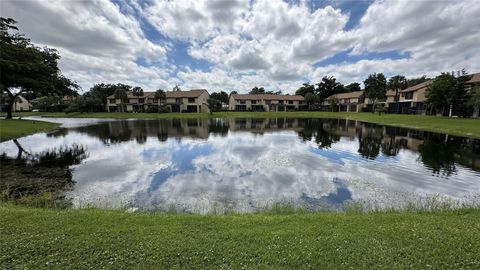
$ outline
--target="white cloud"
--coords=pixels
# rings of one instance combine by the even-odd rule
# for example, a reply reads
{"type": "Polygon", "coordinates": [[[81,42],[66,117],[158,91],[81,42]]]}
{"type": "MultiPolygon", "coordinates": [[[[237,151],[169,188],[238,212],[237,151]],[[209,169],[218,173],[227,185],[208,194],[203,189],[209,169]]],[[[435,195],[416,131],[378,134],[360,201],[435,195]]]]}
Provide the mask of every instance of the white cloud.
{"type": "Polygon", "coordinates": [[[2,1],[0,14],[18,19],[20,29],[37,44],[58,48],[62,56],[61,67],[65,74],[78,82],[86,89],[99,82],[121,82],[138,85],[150,90],[159,87],[168,89],[178,83],[183,89],[192,86],[206,88],[210,90],[236,90],[243,93],[256,85],[291,93],[305,81],[315,82],[327,75],[337,76],[341,82],[363,81],[369,73],[384,72],[388,75],[401,74],[408,76],[435,75],[442,71],[449,71],[464,68],[471,72],[480,72],[480,27],[480,2],[470,0],[448,1],[376,1],[370,5],[357,26],[351,30],[344,29],[350,18],[350,13],[337,7],[328,6],[313,10],[307,1],[294,2],[277,0],[204,0],[200,1],[190,0],[179,1],[153,0],[143,3],[130,0],[117,5],[107,0],[62,2],[53,1],[2,1]],[[354,62],[336,63],[318,67],[313,65],[340,52],[349,51],[361,59],[363,54],[394,51],[405,54],[404,59],[365,59],[354,62]],[[210,67],[197,70],[189,68],[187,56],[210,63],[210,67]],[[152,39],[162,40],[160,44],[150,41],[142,29],[147,22],[158,32],[148,35],[162,35],[152,39]],[[179,54],[175,45],[186,42],[188,56],[179,54]],[[176,62],[182,62],[180,69],[176,62]]]}

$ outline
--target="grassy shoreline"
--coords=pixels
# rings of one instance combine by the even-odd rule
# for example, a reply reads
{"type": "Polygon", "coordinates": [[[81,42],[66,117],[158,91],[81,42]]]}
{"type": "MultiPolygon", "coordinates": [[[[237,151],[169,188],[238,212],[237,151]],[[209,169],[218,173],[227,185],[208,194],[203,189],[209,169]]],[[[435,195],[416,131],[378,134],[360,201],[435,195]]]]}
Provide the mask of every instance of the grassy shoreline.
{"type": "Polygon", "coordinates": [[[68,210],[36,209],[0,203],[0,268],[58,268],[121,268],[160,269],[239,268],[256,269],[261,268],[278,269],[287,268],[339,269],[420,268],[447,269],[457,268],[474,269],[480,267],[480,223],[480,210],[466,210],[426,213],[395,212],[362,214],[308,213],[282,215],[276,214],[252,214],[213,216],[134,213],[130,214],[122,211],[91,209],[68,210]]]}
{"type": "Polygon", "coordinates": [[[29,120],[9,119],[11,120],[0,119],[0,142],[21,137],[33,134],[39,132],[45,132],[53,129],[59,125],[52,123],[43,121],[29,120]]]}
{"type": "Polygon", "coordinates": [[[213,114],[205,113],[168,113],[164,114],[148,113],[72,113],[68,114],[62,113],[20,113],[15,115],[24,116],[60,117],[77,118],[103,118],[126,119],[144,119],[151,118],[156,119],[201,118],[217,117],[226,118],[256,118],[279,117],[314,118],[327,118],[357,120],[359,121],[385,125],[402,127],[434,132],[444,133],[454,135],[475,138],[480,138],[480,119],[472,119],[454,118],[430,116],[386,114],[382,115],[366,113],[328,112],[225,112],[218,112],[213,114]]]}

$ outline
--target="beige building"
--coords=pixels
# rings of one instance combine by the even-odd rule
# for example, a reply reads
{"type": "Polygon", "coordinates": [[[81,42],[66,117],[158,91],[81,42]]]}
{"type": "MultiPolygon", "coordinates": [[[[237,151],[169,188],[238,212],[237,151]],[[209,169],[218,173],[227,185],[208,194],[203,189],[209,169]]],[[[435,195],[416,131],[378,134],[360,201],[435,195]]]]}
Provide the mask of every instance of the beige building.
{"type": "Polygon", "coordinates": [[[116,99],[114,95],[109,96],[107,99],[107,110],[110,112],[119,112],[123,111],[128,112],[141,112],[146,111],[152,108],[158,108],[159,104],[167,107],[170,112],[209,112],[207,100],[209,99],[209,94],[207,90],[203,89],[193,89],[195,90],[181,91],[171,91],[165,92],[166,99],[160,101],[155,98],[155,92],[144,92],[142,96],[134,96],[130,90],[127,94],[127,99],[123,101],[119,99],[116,99]]]}
{"type": "Polygon", "coordinates": [[[19,95],[16,99],[12,110],[15,112],[27,111],[31,111],[32,110],[32,106],[30,102],[22,96],[19,95]]]}
{"type": "Polygon", "coordinates": [[[229,110],[234,111],[259,111],[276,112],[305,110],[306,108],[304,97],[299,95],[284,95],[262,94],[231,94],[229,98],[229,110]]]}
{"type": "Polygon", "coordinates": [[[425,103],[426,99],[426,92],[428,85],[430,85],[432,81],[430,80],[407,88],[399,91],[400,94],[398,104],[400,108],[398,113],[409,113],[422,114],[426,114],[427,107],[425,103]]]}
{"type": "Polygon", "coordinates": [[[325,99],[324,103],[322,104],[325,106],[331,106],[333,102],[335,99],[338,101],[339,111],[354,112],[361,112],[365,104],[364,103],[364,92],[362,91],[353,91],[355,92],[343,93],[335,94],[325,99]]]}

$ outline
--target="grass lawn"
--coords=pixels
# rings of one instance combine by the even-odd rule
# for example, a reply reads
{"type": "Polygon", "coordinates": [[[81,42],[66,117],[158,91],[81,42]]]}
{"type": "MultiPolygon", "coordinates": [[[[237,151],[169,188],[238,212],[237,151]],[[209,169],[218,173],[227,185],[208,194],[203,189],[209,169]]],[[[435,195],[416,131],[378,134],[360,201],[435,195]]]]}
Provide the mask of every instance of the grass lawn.
{"type": "Polygon", "coordinates": [[[4,141],[24,136],[39,132],[51,130],[57,126],[57,124],[50,123],[41,121],[21,120],[14,119],[12,120],[8,120],[0,119],[0,141],[4,141]]]}
{"type": "Polygon", "coordinates": [[[21,113],[16,115],[26,116],[33,115],[48,117],[62,117],[85,118],[188,118],[229,117],[255,117],[259,118],[268,117],[290,117],[313,118],[335,118],[356,120],[373,123],[404,127],[428,131],[444,133],[475,138],[480,138],[480,119],[470,119],[429,116],[388,114],[381,115],[369,113],[326,112],[283,112],[279,113],[265,112],[220,112],[212,114],[202,113],[169,113],[165,114],[149,113],[73,113],[69,114],[61,113],[21,113]]]}
{"type": "Polygon", "coordinates": [[[119,211],[91,209],[75,210],[61,210],[28,208],[0,203],[0,268],[5,269],[43,268],[47,269],[88,268],[185,269],[213,268],[218,269],[282,269],[435,269],[480,269],[480,210],[463,210],[451,212],[425,213],[380,213],[358,214],[318,213],[286,214],[263,214],[208,216],[171,214],[150,214],[140,213],[130,214],[119,211]]]}

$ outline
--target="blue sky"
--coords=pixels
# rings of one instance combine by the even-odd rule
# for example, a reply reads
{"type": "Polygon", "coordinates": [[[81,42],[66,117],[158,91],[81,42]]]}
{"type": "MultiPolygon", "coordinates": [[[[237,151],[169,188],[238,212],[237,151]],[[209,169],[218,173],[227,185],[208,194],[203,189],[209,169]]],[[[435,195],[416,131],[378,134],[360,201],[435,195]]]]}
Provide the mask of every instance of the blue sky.
{"type": "Polygon", "coordinates": [[[362,82],[370,73],[382,72],[389,76],[400,74],[410,77],[426,75],[434,76],[443,71],[466,69],[471,73],[480,71],[480,53],[478,49],[480,42],[480,2],[474,0],[442,1],[416,1],[288,0],[187,0],[177,1],[155,0],[138,1],[134,0],[65,1],[57,0],[48,1],[33,0],[29,1],[1,1],[0,16],[16,18],[21,32],[26,34],[37,45],[57,48],[61,55],[60,65],[63,73],[79,83],[85,92],[96,83],[126,83],[140,86],[149,92],[161,88],[168,90],[178,84],[182,89],[205,88],[213,92],[218,90],[246,92],[255,85],[292,94],[303,82],[319,82],[323,76],[335,76],[341,83],[362,82]]]}

